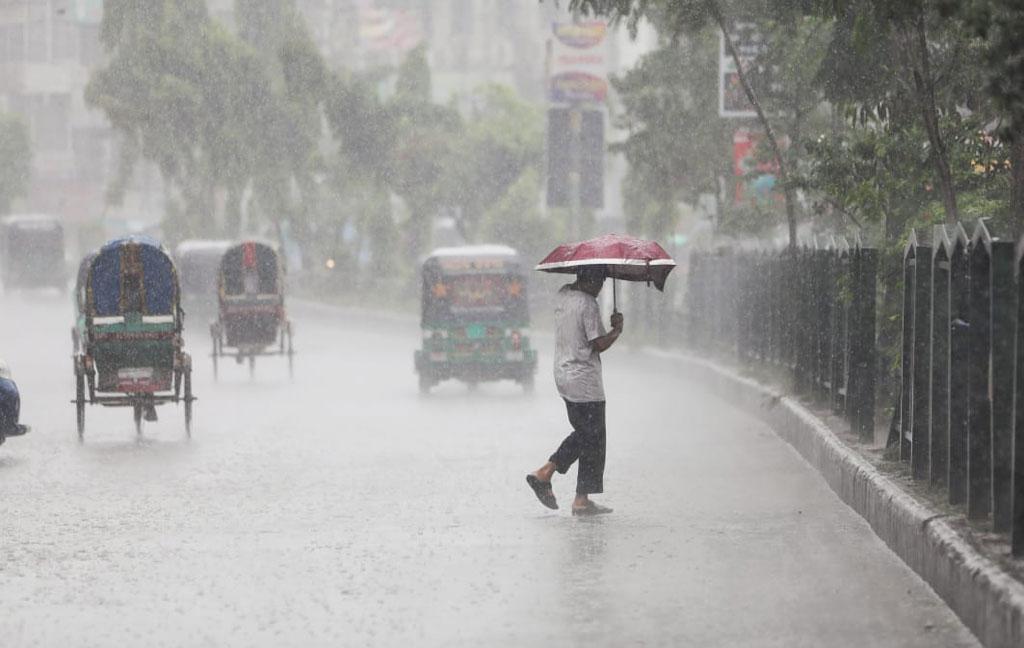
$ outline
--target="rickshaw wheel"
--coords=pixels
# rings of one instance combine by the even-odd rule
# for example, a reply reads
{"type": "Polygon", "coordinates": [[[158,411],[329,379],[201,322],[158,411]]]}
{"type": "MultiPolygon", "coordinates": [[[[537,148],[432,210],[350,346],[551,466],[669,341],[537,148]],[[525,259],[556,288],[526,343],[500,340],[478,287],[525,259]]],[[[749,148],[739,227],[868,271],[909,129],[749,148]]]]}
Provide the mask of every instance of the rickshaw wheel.
{"type": "Polygon", "coordinates": [[[249,374],[250,378],[254,378],[255,374],[255,356],[256,355],[252,354],[248,356],[249,374]]]}
{"type": "Polygon", "coordinates": [[[432,385],[432,381],[428,376],[423,373],[419,373],[419,391],[421,395],[429,395],[432,385]]]}
{"type": "Polygon", "coordinates": [[[85,425],[85,376],[76,366],[76,414],[77,432],[80,440],[84,437],[85,425]]]}
{"type": "Polygon", "coordinates": [[[211,330],[212,352],[211,354],[213,367],[213,376],[216,381],[218,378],[218,357],[221,352],[221,345],[219,332],[216,324],[211,324],[211,330]]]}
{"type": "Polygon", "coordinates": [[[143,419],[144,409],[141,404],[133,404],[133,419],[137,435],[142,435],[143,429],[143,419]]]}
{"type": "Polygon", "coordinates": [[[184,374],[184,409],[186,434],[191,439],[192,427],[193,402],[191,376],[191,370],[187,370],[184,374]]]}
{"type": "Polygon", "coordinates": [[[292,329],[290,320],[286,325],[287,344],[288,366],[290,379],[294,379],[294,354],[292,329]]]}

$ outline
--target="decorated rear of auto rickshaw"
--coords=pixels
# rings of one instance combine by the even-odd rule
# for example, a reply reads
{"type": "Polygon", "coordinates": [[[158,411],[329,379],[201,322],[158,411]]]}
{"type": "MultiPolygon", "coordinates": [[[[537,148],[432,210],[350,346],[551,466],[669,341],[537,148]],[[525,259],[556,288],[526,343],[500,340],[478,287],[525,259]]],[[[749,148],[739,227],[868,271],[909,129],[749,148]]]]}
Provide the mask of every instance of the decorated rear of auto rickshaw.
{"type": "Polygon", "coordinates": [[[156,421],[156,406],[168,403],[184,405],[186,432],[191,433],[192,412],[191,359],[184,351],[182,335],[183,321],[177,271],[167,251],[157,242],[145,237],[129,237],[111,241],[84,261],[80,269],[75,298],[79,312],[76,326],[74,366],[76,385],[75,402],[79,437],[84,436],[86,404],[132,408],[136,430],[141,434],[143,421],[156,421]]]}
{"type": "Polygon", "coordinates": [[[294,353],[291,322],[287,318],[284,297],[284,267],[280,256],[272,245],[258,241],[245,241],[229,248],[221,259],[218,278],[219,317],[211,326],[213,368],[216,377],[218,370],[218,358],[233,357],[239,365],[248,361],[251,376],[254,371],[256,356],[283,355],[288,357],[289,376],[293,373],[294,353]]]}
{"type": "Polygon", "coordinates": [[[414,354],[421,392],[426,393],[434,386],[447,379],[458,379],[473,387],[480,382],[506,379],[516,381],[528,391],[532,389],[537,363],[536,351],[531,348],[528,332],[529,320],[526,283],[523,265],[516,251],[504,246],[468,246],[437,249],[424,261],[422,269],[422,318],[423,347],[414,354]]]}

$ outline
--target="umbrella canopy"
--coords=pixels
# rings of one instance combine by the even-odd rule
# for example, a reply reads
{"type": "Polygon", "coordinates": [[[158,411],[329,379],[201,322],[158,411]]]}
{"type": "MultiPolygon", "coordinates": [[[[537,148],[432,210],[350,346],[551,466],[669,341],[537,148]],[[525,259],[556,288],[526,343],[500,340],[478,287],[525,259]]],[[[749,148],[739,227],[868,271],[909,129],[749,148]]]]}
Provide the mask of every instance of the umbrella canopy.
{"type": "Polygon", "coordinates": [[[578,243],[560,245],[534,268],[540,271],[571,274],[575,274],[581,266],[602,266],[606,268],[607,276],[614,279],[651,283],[662,292],[668,275],[677,264],[658,243],[623,235],[613,234],[578,243]]]}

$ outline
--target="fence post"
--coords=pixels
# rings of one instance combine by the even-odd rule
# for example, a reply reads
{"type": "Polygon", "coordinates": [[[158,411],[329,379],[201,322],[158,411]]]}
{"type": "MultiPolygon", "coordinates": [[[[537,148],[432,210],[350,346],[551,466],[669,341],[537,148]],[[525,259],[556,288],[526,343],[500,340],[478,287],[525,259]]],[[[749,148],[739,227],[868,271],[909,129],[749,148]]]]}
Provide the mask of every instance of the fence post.
{"type": "Polygon", "coordinates": [[[912,408],[911,441],[911,471],[913,479],[927,479],[930,457],[930,397],[929,390],[931,374],[930,352],[931,314],[931,266],[932,258],[930,246],[918,245],[915,257],[913,303],[914,315],[913,338],[912,408]]]}
{"type": "Polygon", "coordinates": [[[849,377],[847,381],[847,398],[846,409],[852,428],[858,435],[861,442],[868,443],[873,442],[876,402],[875,395],[877,367],[876,328],[876,305],[878,257],[876,249],[860,247],[860,243],[850,260],[851,294],[848,325],[846,329],[846,340],[843,344],[844,350],[848,349],[849,377]]]}
{"type": "Polygon", "coordinates": [[[1011,554],[1017,557],[1024,557],[1024,294],[1024,238],[1017,248],[1013,270],[1015,282],[1014,289],[1017,295],[1017,319],[1016,324],[1014,357],[1016,364],[1014,392],[1015,396],[1013,442],[1012,504],[1013,510],[1010,533],[1011,537],[1011,554]]]}
{"type": "Polygon", "coordinates": [[[949,460],[948,479],[950,504],[964,504],[967,496],[967,478],[969,411],[969,377],[967,367],[969,356],[970,291],[969,270],[969,240],[962,226],[958,224],[953,231],[952,251],[950,255],[950,302],[949,359],[950,364],[949,385],[949,460]]]}
{"type": "Polygon", "coordinates": [[[1012,242],[993,239],[991,243],[991,348],[990,393],[992,412],[992,509],[994,530],[998,532],[1010,531],[1012,523],[1013,422],[1014,340],[1016,317],[1016,296],[1014,286],[1014,246],[1012,242]]]}
{"type": "Polygon", "coordinates": [[[990,369],[991,345],[991,274],[990,237],[983,223],[979,224],[971,240],[969,273],[970,279],[968,343],[968,390],[969,406],[967,480],[967,516],[971,519],[985,518],[991,511],[992,492],[991,473],[991,433],[990,369]]]}
{"type": "Polygon", "coordinates": [[[949,396],[950,360],[950,242],[944,226],[936,226],[934,232],[933,255],[931,268],[932,276],[932,303],[930,343],[931,369],[930,435],[931,447],[929,473],[929,481],[933,484],[946,483],[949,461],[949,396]]]}
{"type": "Polygon", "coordinates": [[[903,266],[902,334],[901,357],[901,384],[899,404],[900,410],[899,437],[899,460],[909,462],[911,454],[910,435],[913,422],[913,409],[912,405],[913,395],[914,347],[915,315],[914,302],[916,273],[915,266],[918,247],[916,233],[912,230],[904,253],[903,266]]]}
{"type": "Polygon", "coordinates": [[[848,393],[849,381],[845,379],[847,372],[853,370],[847,362],[849,346],[848,341],[849,330],[847,319],[850,309],[847,303],[847,294],[852,295],[853,285],[851,279],[853,275],[849,246],[844,242],[834,254],[831,279],[832,297],[831,301],[829,357],[828,366],[829,404],[833,413],[851,416],[852,410],[847,408],[844,397],[848,393]]]}

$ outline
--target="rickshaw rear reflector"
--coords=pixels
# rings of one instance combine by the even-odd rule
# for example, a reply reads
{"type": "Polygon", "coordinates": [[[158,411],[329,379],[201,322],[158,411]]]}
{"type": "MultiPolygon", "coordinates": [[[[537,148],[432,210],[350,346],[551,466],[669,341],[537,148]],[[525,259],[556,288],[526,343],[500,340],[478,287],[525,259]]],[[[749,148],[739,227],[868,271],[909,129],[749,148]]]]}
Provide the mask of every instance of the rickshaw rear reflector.
{"type": "Polygon", "coordinates": [[[117,373],[117,382],[119,390],[124,391],[151,391],[155,388],[154,381],[154,369],[151,367],[130,367],[119,369],[117,373]]]}

